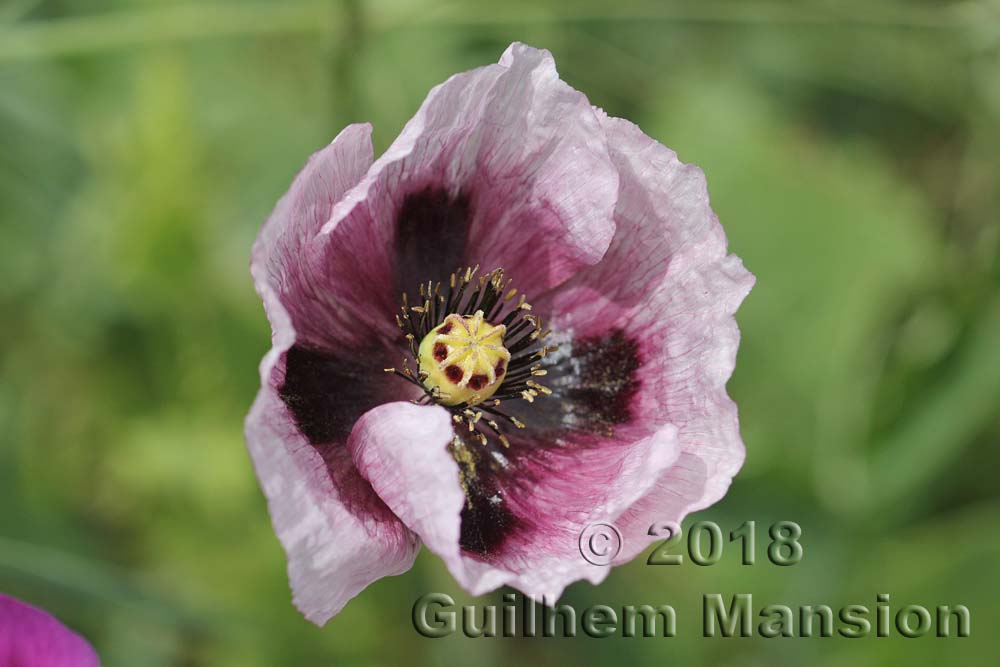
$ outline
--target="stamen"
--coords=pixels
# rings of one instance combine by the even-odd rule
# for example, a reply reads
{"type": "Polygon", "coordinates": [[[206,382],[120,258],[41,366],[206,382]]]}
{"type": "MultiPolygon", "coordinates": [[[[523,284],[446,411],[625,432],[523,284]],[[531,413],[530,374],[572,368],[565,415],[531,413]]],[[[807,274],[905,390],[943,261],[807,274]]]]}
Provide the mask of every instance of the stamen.
{"type": "Polygon", "coordinates": [[[500,268],[479,276],[479,265],[458,268],[448,277],[444,295],[441,282],[428,281],[418,286],[419,302],[411,306],[407,293],[402,294],[400,312],[394,317],[418,366],[415,373],[405,358],[401,368],[383,369],[405,379],[423,390],[419,403],[435,403],[449,409],[457,426],[465,424],[469,439],[453,441],[453,456],[462,464],[463,485],[475,475],[474,458],[467,446],[476,442],[488,447],[490,433],[505,447],[511,445],[500,424],[506,422],[518,429],[525,428],[525,423],[501,409],[505,400],[522,400],[532,403],[538,398],[552,394],[551,390],[535,382],[534,378],[548,374],[538,362],[559,347],[555,345],[538,347],[539,342],[552,332],[542,328],[541,318],[530,313],[532,306],[500,268]]]}

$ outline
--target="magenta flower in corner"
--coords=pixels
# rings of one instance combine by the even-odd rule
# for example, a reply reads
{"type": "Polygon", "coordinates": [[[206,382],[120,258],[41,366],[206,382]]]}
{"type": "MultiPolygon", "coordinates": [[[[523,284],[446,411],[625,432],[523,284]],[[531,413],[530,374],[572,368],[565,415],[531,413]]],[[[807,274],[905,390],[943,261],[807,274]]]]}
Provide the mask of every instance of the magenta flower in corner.
{"type": "Polygon", "coordinates": [[[721,499],[744,459],[735,406],[725,392],[740,337],[733,315],[755,281],[736,256],[727,254],[726,236],[710,206],[703,174],[627,121],[609,117],[559,78],[550,53],[514,43],[496,64],[456,75],[434,89],[386,153],[374,161],[369,125],[352,125],[311,158],[265,224],[253,249],[251,271],[273,331],[273,347],[260,364],[262,386],[246,422],[246,438],[277,534],[286,552],[294,602],[307,618],[322,625],[372,581],[409,570],[421,543],[442,558],[458,583],[475,595],[508,584],[531,596],[555,599],[574,580],[601,582],[609,571],[580,557],[579,534],[589,523],[614,523],[624,541],[614,565],[631,560],[654,539],[646,533],[653,522],[676,521],[721,499]]]}
{"type": "Polygon", "coordinates": [[[95,652],[85,640],[64,626],[56,619],[42,610],[0,593],[0,665],[14,667],[99,667],[99,660],[95,652]]]}

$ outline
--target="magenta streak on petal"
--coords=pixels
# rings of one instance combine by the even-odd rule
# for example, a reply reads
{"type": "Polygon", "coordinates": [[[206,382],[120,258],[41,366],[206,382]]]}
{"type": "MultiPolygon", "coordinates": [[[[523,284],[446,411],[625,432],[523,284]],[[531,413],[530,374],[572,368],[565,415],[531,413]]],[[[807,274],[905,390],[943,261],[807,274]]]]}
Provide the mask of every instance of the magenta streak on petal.
{"type": "MultiPolygon", "coordinates": [[[[264,225],[254,246],[251,267],[255,285],[264,302],[276,339],[274,344],[287,348],[294,341],[309,347],[320,348],[337,346],[342,349],[371,339],[373,334],[382,333],[387,339],[396,336],[390,322],[385,321],[384,313],[376,313],[364,307],[358,291],[361,287],[348,283],[324,283],[325,270],[322,259],[314,247],[318,234],[347,190],[358,182],[372,163],[371,128],[367,125],[352,125],[342,131],[332,143],[311,157],[264,225]]],[[[366,243],[364,238],[345,239],[342,249],[345,255],[359,254],[366,243]]]]}
{"type": "Polygon", "coordinates": [[[543,379],[553,391],[552,396],[524,405],[512,404],[509,410],[526,422],[526,429],[509,433],[509,448],[492,443],[475,446],[472,451],[488,450],[478,468],[477,484],[472,487],[471,505],[463,512],[461,546],[470,554],[489,561],[503,560],[506,541],[518,539],[515,534],[539,529],[533,516],[513,515],[512,506],[517,504],[517,497],[550,483],[568,467],[584,467],[585,461],[573,461],[574,457],[588,457],[584,450],[600,448],[607,454],[624,458],[632,443],[649,437],[655,429],[644,427],[633,415],[633,399],[640,386],[636,373],[641,364],[637,342],[618,329],[601,338],[581,339],[573,342],[572,365],[565,363],[549,367],[550,374],[543,379]],[[493,465],[492,458],[503,462],[503,466],[493,465]]]}
{"type": "Polygon", "coordinates": [[[622,327],[641,341],[644,364],[636,374],[641,387],[632,404],[636,413],[655,423],[672,423],[679,428],[680,456],[648,495],[621,519],[625,545],[618,562],[628,562],[653,540],[646,534],[651,522],[680,521],[689,512],[709,506],[722,497],[745,458],[735,407],[724,389],[733,368],[739,335],[733,315],[755,281],[736,256],[727,255],[725,234],[710,207],[702,170],[679,162],[675,154],[626,121],[604,117],[602,122],[608,134],[613,158],[620,172],[622,188],[615,214],[619,230],[604,261],[576,277],[540,306],[559,313],[553,324],[583,337],[602,334],[611,326],[622,327]]]}
{"type": "MultiPolygon", "coordinates": [[[[368,126],[350,126],[307,164],[265,225],[255,246],[251,271],[273,328],[273,345],[260,366],[262,387],[246,420],[245,433],[257,475],[266,497],[274,529],[288,556],[288,571],[294,602],[309,620],[322,625],[373,580],[409,570],[419,548],[419,539],[392,515],[354,468],[344,447],[351,424],[368,406],[357,402],[357,392],[338,374],[328,378],[321,370],[328,355],[350,356],[353,342],[365,340],[365,315],[336,301],[337,292],[317,288],[315,267],[307,263],[309,245],[344,192],[359,180],[373,159],[368,126]],[[286,385],[291,358],[292,384],[286,385]],[[316,415],[328,411],[325,422],[316,415]],[[306,345],[290,352],[293,344],[306,345]]],[[[378,359],[373,359],[372,382],[385,382],[378,359]]]]}
{"type": "Polygon", "coordinates": [[[622,446],[571,452],[562,461],[560,452],[551,451],[536,464],[546,468],[545,484],[510,495],[514,514],[531,518],[537,530],[516,532],[517,544],[505,544],[502,560],[485,561],[459,551],[460,514],[466,501],[459,479],[459,468],[447,449],[452,436],[450,416],[442,407],[392,403],[375,408],[359,420],[348,445],[358,469],[397,516],[416,532],[430,549],[442,557],[457,580],[476,595],[508,583],[530,595],[556,598],[568,584],[583,577],[597,583],[607,575],[606,569],[595,568],[580,557],[576,536],[587,523],[613,520],[647,492],[676,456],[675,431],[669,426],[645,440],[622,446]]]}
{"type": "Polygon", "coordinates": [[[563,446],[540,446],[533,455],[520,457],[516,474],[496,476],[497,492],[519,524],[507,536],[498,551],[482,558],[477,554],[463,553],[461,562],[448,562],[452,572],[470,591],[481,593],[497,585],[497,581],[514,586],[527,594],[537,597],[544,595],[555,601],[567,585],[582,578],[598,584],[607,574],[607,568],[595,567],[580,557],[578,535],[588,524],[614,521],[650,489],[659,477],[674,461],[678,453],[674,428],[668,425],[644,439],[605,443],[599,447],[579,447],[570,442],[563,446]]]}
{"type": "Polygon", "coordinates": [[[613,209],[618,182],[596,115],[584,96],[559,80],[549,53],[514,45],[500,63],[456,75],[433,90],[401,134],[358,184],[338,203],[314,248],[323,260],[323,284],[358,286],[340,288],[345,297],[365,304],[371,310],[391,315],[398,305],[397,282],[385,283],[401,269],[407,282],[415,280],[443,280],[462,262],[480,263],[485,271],[502,266],[520,284],[529,284],[540,291],[560,283],[583,267],[597,263],[606,250],[614,232],[613,209]],[[415,196],[423,234],[436,233],[441,252],[429,253],[424,276],[412,268],[411,250],[424,248],[427,243],[412,244],[411,223],[415,196]],[[456,229],[460,209],[468,212],[467,229],[456,229]]]}

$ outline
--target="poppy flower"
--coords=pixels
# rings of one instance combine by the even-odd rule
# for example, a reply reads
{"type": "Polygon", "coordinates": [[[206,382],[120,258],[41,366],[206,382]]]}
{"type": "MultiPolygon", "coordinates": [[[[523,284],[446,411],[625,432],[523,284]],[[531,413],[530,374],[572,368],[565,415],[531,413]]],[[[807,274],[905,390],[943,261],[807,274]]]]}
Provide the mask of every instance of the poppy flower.
{"type": "Polygon", "coordinates": [[[16,667],[21,665],[35,667],[98,667],[99,660],[95,652],[85,640],[67,628],[56,619],[42,610],[0,593],[0,665],[16,667]]]}
{"type": "Polygon", "coordinates": [[[409,570],[421,543],[442,558],[457,581],[475,595],[506,585],[554,601],[573,580],[603,581],[609,571],[580,557],[580,530],[596,522],[615,523],[623,539],[614,564],[628,561],[650,543],[649,524],[680,519],[721,499],[745,457],[734,404],[725,393],[740,337],[733,315],[755,281],[733,254],[710,206],[703,174],[627,121],[608,116],[559,78],[549,52],[514,43],[495,64],[455,75],[434,89],[388,150],[375,161],[368,124],[351,125],[309,160],[262,228],[252,253],[251,272],[273,330],[272,347],[260,365],[262,386],[246,422],[246,438],[279,540],[286,551],[294,602],[310,621],[324,623],[372,581],[409,570]]]}

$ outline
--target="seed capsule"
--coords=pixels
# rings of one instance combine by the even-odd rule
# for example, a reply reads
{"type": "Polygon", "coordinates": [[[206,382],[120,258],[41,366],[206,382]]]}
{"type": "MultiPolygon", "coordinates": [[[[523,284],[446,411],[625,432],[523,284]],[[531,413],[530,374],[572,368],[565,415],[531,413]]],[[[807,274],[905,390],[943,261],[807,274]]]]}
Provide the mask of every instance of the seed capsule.
{"type": "Polygon", "coordinates": [[[484,311],[478,310],[471,316],[452,314],[447,316],[442,323],[430,331],[420,343],[418,353],[422,382],[427,389],[439,394],[439,402],[445,405],[452,406],[464,403],[475,405],[492,396],[502,383],[506,375],[510,357],[503,340],[507,328],[503,325],[492,325],[484,320],[484,311]]]}

